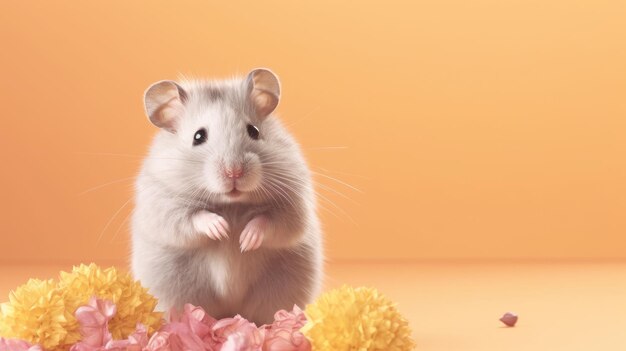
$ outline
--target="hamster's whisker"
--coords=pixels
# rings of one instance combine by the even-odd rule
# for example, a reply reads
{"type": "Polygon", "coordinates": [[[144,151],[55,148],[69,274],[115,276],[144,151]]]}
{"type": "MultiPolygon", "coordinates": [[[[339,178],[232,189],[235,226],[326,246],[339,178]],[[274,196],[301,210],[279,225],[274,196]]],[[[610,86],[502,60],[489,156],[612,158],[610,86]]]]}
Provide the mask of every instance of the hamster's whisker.
{"type": "Polygon", "coordinates": [[[301,195],[301,189],[296,189],[295,185],[302,187],[307,185],[299,180],[298,180],[282,176],[282,175],[273,172],[272,177],[282,185],[286,187],[291,191],[297,195],[301,195]],[[290,183],[294,183],[292,184],[288,184],[290,183]]]}
{"type": "Polygon", "coordinates": [[[299,196],[297,197],[302,197],[301,189],[298,188],[294,185],[298,185],[300,187],[307,187],[308,185],[301,180],[293,178],[283,176],[278,173],[274,173],[268,172],[271,176],[271,177],[277,184],[280,188],[281,186],[290,190],[292,194],[299,196]]]}
{"type": "Polygon", "coordinates": [[[127,214],[118,227],[114,234],[109,241],[109,242],[113,242],[113,241],[117,236],[117,235],[121,229],[128,220],[129,218],[132,214],[132,210],[127,213],[127,214]]]}
{"type": "Polygon", "coordinates": [[[264,192],[265,189],[264,189],[263,185],[258,185],[260,186],[256,188],[255,191],[257,198],[257,200],[261,200],[261,202],[264,198],[265,193],[266,195],[266,191],[264,192]]]}
{"type": "Polygon", "coordinates": [[[313,151],[320,150],[329,150],[344,149],[348,149],[348,146],[324,146],[320,147],[317,147],[303,148],[303,150],[313,151]]]}
{"type": "Polygon", "coordinates": [[[133,199],[132,195],[128,200],[126,200],[123,204],[113,215],[108,221],[100,233],[97,240],[96,244],[99,244],[102,237],[107,228],[109,227],[112,222],[117,216],[133,199]]]}
{"type": "Polygon", "coordinates": [[[269,197],[274,204],[278,207],[282,206],[281,205],[281,204],[275,197],[272,193],[272,192],[268,190],[266,184],[262,183],[261,183],[259,188],[265,195],[265,196],[269,197]]]}
{"type": "Polygon", "coordinates": [[[137,177],[133,176],[131,177],[127,177],[115,180],[90,188],[79,193],[77,196],[81,196],[104,187],[115,184],[130,180],[134,180],[137,177]]]}
{"type": "Polygon", "coordinates": [[[272,193],[272,192],[269,191],[264,184],[261,184],[259,188],[266,196],[270,198],[273,203],[278,207],[280,207],[281,204],[279,202],[272,193]]]}
{"type": "Polygon", "coordinates": [[[208,203],[213,201],[217,196],[218,195],[212,192],[207,188],[206,187],[202,187],[202,191],[199,197],[201,201],[201,205],[204,207],[208,203]]]}
{"type": "Polygon", "coordinates": [[[206,188],[203,188],[202,194],[200,195],[200,199],[201,199],[203,203],[207,203],[211,201],[215,196],[215,195],[206,188]]]}
{"type": "Polygon", "coordinates": [[[192,207],[197,205],[196,202],[195,195],[199,190],[199,188],[193,188],[191,180],[188,185],[183,189],[175,193],[178,200],[185,212],[187,213],[192,207]],[[189,195],[188,192],[192,189],[193,189],[189,195]]]}
{"type": "MultiPolygon", "coordinates": [[[[95,153],[87,152],[75,152],[75,154],[85,155],[100,156],[105,156],[124,157],[129,158],[144,159],[147,155],[124,154],[120,153],[113,153],[99,152],[95,153]]],[[[195,163],[204,163],[201,161],[190,159],[171,157],[151,157],[151,159],[170,160],[176,160],[195,163]]]]}
{"type": "Polygon", "coordinates": [[[349,219],[353,224],[358,226],[358,225],[354,219],[342,208],[336,204],[331,200],[321,194],[317,191],[315,191],[316,195],[321,199],[325,201],[335,208],[349,219]]]}
{"type": "MultiPolygon", "coordinates": [[[[321,203],[320,202],[316,203],[314,199],[309,199],[305,200],[308,204],[314,207],[319,207],[324,210],[328,212],[334,216],[340,219],[342,219],[333,211],[332,211],[321,203]]],[[[289,178],[290,182],[298,183],[303,186],[307,186],[308,185],[298,179],[293,178],[289,178]]],[[[278,181],[281,177],[276,173],[265,172],[268,174],[275,180],[278,181]]],[[[285,182],[280,182],[280,184],[275,184],[289,189],[293,189],[290,185],[283,183],[285,182]]],[[[293,193],[298,194],[298,192],[293,190],[292,191],[293,193]]]]}
{"type": "Polygon", "coordinates": [[[319,172],[314,171],[310,171],[314,174],[331,180],[332,180],[351,189],[360,193],[363,193],[363,191],[343,181],[333,177],[319,172]]]}
{"type": "Polygon", "coordinates": [[[265,167],[271,167],[269,166],[277,167],[284,166],[287,168],[293,166],[293,164],[286,162],[264,162],[262,165],[265,167]]]}
{"type": "Polygon", "coordinates": [[[299,195],[298,191],[292,187],[278,179],[275,178],[271,181],[279,193],[280,194],[284,194],[284,195],[289,203],[289,204],[295,208],[298,208],[296,201],[293,197],[292,195],[295,194],[295,195],[299,195]]]}
{"type": "Polygon", "coordinates": [[[355,204],[360,206],[361,204],[356,201],[345,194],[337,190],[333,189],[333,188],[322,183],[317,181],[314,181],[317,186],[321,187],[321,188],[332,192],[350,201],[355,204]]]}
{"type": "Polygon", "coordinates": [[[288,203],[292,206],[294,206],[292,202],[290,201],[288,196],[284,195],[284,190],[279,187],[281,186],[277,186],[273,181],[268,180],[266,184],[270,189],[267,190],[272,190],[272,194],[274,194],[278,195],[281,200],[280,203],[284,206],[288,205],[286,204],[288,203]]]}
{"type": "Polygon", "coordinates": [[[261,159],[265,161],[282,160],[288,159],[291,156],[290,151],[277,151],[273,154],[269,155],[262,155],[261,159]]]}
{"type": "Polygon", "coordinates": [[[186,162],[197,164],[204,164],[204,162],[199,160],[190,159],[174,158],[164,158],[154,157],[151,159],[168,160],[174,160],[186,162]]]}
{"type": "Polygon", "coordinates": [[[307,184],[305,181],[299,178],[295,177],[291,175],[286,171],[279,169],[267,167],[265,171],[268,174],[272,176],[278,176],[285,180],[287,180],[293,183],[300,185],[306,186],[307,184]]]}
{"type": "Polygon", "coordinates": [[[372,178],[361,175],[350,173],[339,171],[330,170],[322,167],[317,166],[313,167],[327,174],[332,173],[334,173],[348,176],[361,178],[363,179],[370,180],[372,178]]]}
{"type": "Polygon", "coordinates": [[[264,193],[264,187],[262,183],[255,188],[255,192],[257,193],[259,198],[262,199],[264,195],[267,196],[266,193],[265,191],[264,193]]]}
{"type": "MultiPolygon", "coordinates": [[[[347,217],[352,223],[356,225],[356,223],[352,217],[345,211],[329,199],[325,197],[318,192],[314,190],[316,194],[321,200],[325,201],[334,207],[340,212],[347,217]]],[[[330,210],[328,207],[324,206],[322,202],[319,202],[316,204],[313,203],[313,205],[316,205],[332,214],[334,216],[339,219],[343,219],[335,213],[335,211],[330,210]]],[[[280,184],[276,184],[280,189],[280,186],[287,188],[289,188],[289,185],[285,184],[284,182],[280,182],[280,184]]],[[[273,175],[276,176],[276,174],[273,175]]],[[[279,177],[274,178],[275,179],[279,177]]]]}
{"type": "MultiPolygon", "coordinates": [[[[292,179],[285,177],[282,176],[278,174],[274,173],[273,175],[272,173],[273,180],[276,181],[277,185],[282,185],[293,193],[297,195],[301,195],[300,191],[293,185],[286,182],[292,182],[292,179]]],[[[303,185],[305,184],[301,183],[293,182],[299,185],[303,185]]]]}
{"type": "Polygon", "coordinates": [[[251,190],[249,194],[250,198],[255,200],[259,198],[259,192],[258,187],[259,189],[258,185],[257,187],[252,190],[251,190]]]}
{"type": "MultiPolygon", "coordinates": [[[[337,171],[331,171],[327,169],[320,167],[315,167],[318,171],[311,170],[311,173],[318,176],[332,180],[357,192],[363,193],[362,190],[344,181],[331,176],[332,175],[322,173],[322,172],[329,173],[334,173],[346,175],[348,176],[359,177],[366,179],[370,179],[363,176],[337,171]]],[[[264,162],[263,165],[266,166],[287,165],[291,164],[288,162],[277,162],[264,162]]],[[[285,175],[289,175],[287,172],[285,175]]]]}
{"type": "Polygon", "coordinates": [[[74,152],[74,154],[84,155],[101,156],[113,156],[120,157],[139,158],[145,158],[146,155],[125,154],[121,153],[98,152],[74,152]]]}
{"type": "Polygon", "coordinates": [[[343,221],[344,219],[339,216],[336,212],[325,206],[324,206],[322,202],[319,202],[315,205],[319,208],[327,212],[336,218],[343,221]]]}
{"type": "MultiPolygon", "coordinates": [[[[279,180],[282,177],[275,175],[277,174],[273,174],[274,178],[274,180],[279,184],[275,184],[280,188],[281,187],[286,188],[296,195],[301,195],[298,191],[297,189],[292,186],[291,185],[279,180]]],[[[314,206],[316,205],[314,201],[315,200],[306,200],[306,202],[310,205],[314,206]]],[[[302,186],[306,186],[306,184],[301,184],[302,186]]],[[[302,196],[298,196],[298,197],[302,199],[302,196]]],[[[314,188],[311,190],[315,192],[314,188]]],[[[287,178],[282,178],[285,179],[287,178]]]]}
{"type": "MultiPolygon", "coordinates": [[[[185,211],[187,212],[191,212],[192,211],[194,206],[198,207],[199,206],[204,206],[206,202],[207,201],[203,201],[203,197],[206,191],[206,188],[202,187],[196,187],[192,181],[189,186],[191,187],[192,188],[196,188],[189,195],[190,200],[185,207],[185,211]]],[[[185,190],[185,192],[189,191],[189,187],[185,190]]]]}
{"type": "Polygon", "coordinates": [[[160,191],[164,192],[169,196],[179,201],[184,205],[188,205],[189,209],[192,206],[199,206],[200,204],[193,196],[190,200],[187,196],[187,192],[191,189],[195,187],[193,180],[195,179],[195,176],[186,176],[179,179],[188,183],[186,187],[180,190],[171,189],[161,183],[158,179],[151,175],[148,175],[156,181],[151,187],[147,189],[142,189],[145,191],[160,191]]]}
{"type": "MultiPolygon", "coordinates": [[[[357,225],[357,224],[354,220],[346,211],[331,200],[320,193],[320,192],[313,189],[318,197],[322,200],[326,201],[328,203],[339,211],[349,219],[353,224],[357,225]]],[[[280,181],[281,177],[283,179],[288,179],[292,181],[298,181],[297,179],[291,178],[286,178],[276,173],[273,173],[274,178],[273,178],[275,181],[280,183],[279,186],[281,185],[286,188],[290,188],[290,186],[284,182],[280,181]]]]}
{"type": "MultiPolygon", "coordinates": [[[[207,189],[202,187],[203,188],[199,188],[200,191],[197,191],[195,197],[200,201],[198,202],[202,203],[206,201],[204,200],[206,195],[207,189]]],[[[193,209],[188,206],[186,210],[188,211],[192,211],[193,209]]]]}
{"type": "Polygon", "coordinates": [[[287,173],[276,170],[272,171],[268,170],[267,172],[271,174],[271,175],[275,177],[280,178],[291,183],[304,187],[308,186],[307,181],[306,183],[303,179],[296,178],[287,173]]]}

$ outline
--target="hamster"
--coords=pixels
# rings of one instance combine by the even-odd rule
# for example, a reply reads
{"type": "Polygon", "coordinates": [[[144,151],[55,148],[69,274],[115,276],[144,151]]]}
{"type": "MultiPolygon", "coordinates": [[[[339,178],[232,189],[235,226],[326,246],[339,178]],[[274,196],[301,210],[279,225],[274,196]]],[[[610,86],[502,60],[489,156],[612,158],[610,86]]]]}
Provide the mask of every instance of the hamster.
{"type": "Polygon", "coordinates": [[[159,299],[158,309],[168,311],[172,308],[181,309],[186,302],[201,306],[215,318],[231,317],[238,314],[258,324],[272,322],[275,311],[292,308],[294,304],[303,307],[319,292],[323,265],[322,237],[311,173],[296,142],[273,113],[280,100],[280,84],[276,75],[268,69],[254,69],[246,77],[215,81],[161,81],[149,86],[144,95],[145,111],[150,121],[160,128],[143,163],[135,185],[135,208],[132,215],[132,274],[159,299]]]}

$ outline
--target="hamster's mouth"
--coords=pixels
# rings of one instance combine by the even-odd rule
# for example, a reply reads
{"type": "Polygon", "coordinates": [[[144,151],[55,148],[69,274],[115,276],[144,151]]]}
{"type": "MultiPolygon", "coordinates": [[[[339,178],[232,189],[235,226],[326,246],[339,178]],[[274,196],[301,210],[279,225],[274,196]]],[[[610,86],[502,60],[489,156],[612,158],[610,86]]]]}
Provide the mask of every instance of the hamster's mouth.
{"type": "Polygon", "coordinates": [[[239,197],[242,193],[241,191],[235,188],[232,189],[232,190],[224,194],[230,198],[234,198],[239,197]]]}

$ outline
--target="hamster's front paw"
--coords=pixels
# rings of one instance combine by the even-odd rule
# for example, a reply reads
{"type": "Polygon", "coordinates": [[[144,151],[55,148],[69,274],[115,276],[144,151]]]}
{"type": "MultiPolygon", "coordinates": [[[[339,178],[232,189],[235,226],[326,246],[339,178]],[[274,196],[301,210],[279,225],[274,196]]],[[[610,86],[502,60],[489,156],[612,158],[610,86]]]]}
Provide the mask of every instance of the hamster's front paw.
{"type": "Polygon", "coordinates": [[[214,213],[207,211],[202,210],[194,214],[192,219],[195,229],[200,232],[206,234],[210,238],[216,240],[221,240],[228,237],[229,229],[229,225],[227,221],[222,217],[214,213]]]}
{"type": "Polygon", "coordinates": [[[241,252],[244,252],[258,249],[261,245],[263,241],[264,237],[269,221],[267,217],[263,215],[258,215],[249,221],[242,232],[240,236],[240,244],[241,252]]]}

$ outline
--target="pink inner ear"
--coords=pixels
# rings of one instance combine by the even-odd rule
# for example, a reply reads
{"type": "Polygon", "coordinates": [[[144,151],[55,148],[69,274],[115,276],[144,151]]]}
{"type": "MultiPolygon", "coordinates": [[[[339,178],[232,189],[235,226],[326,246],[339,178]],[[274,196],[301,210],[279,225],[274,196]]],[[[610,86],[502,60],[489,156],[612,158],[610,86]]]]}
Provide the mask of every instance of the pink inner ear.
{"type": "Polygon", "coordinates": [[[178,98],[174,98],[168,102],[161,111],[163,121],[174,121],[180,117],[183,112],[183,105],[178,98]]]}
{"type": "Polygon", "coordinates": [[[178,97],[174,97],[160,107],[155,113],[152,119],[153,123],[159,127],[164,128],[170,131],[174,132],[176,128],[177,120],[181,117],[184,112],[184,106],[178,97]]]}
{"type": "Polygon", "coordinates": [[[265,117],[269,114],[276,108],[278,100],[276,96],[268,92],[255,89],[253,93],[253,100],[258,117],[265,117]]]}
{"type": "Polygon", "coordinates": [[[145,94],[144,100],[146,112],[151,122],[158,127],[165,129],[171,132],[175,132],[177,120],[183,116],[185,109],[181,97],[186,95],[183,90],[175,83],[171,81],[160,81],[149,87],[145,94]]]}

